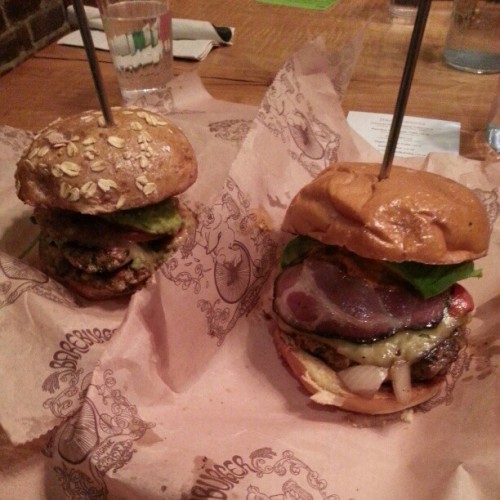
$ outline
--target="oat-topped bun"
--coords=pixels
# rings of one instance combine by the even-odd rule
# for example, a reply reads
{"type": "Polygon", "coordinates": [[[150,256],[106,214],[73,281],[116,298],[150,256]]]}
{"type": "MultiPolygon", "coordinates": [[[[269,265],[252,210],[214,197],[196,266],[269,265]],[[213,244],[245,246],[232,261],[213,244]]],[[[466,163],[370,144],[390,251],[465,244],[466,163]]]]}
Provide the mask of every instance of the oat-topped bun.
{"type": "Polygon", "coordinates": [[[381,181],[377,180],[380,166],[375,164],[339,163],[326,170],[299,193],[290,205],[283,224],[283,230],[297,234],[308,235],[326,244],[342,246],[363,257],[400,262],[408,260],[431,264],[449,264],[475,259],[484,255],[488,247],[489,237],[489,224],[484,208],[473,192],[461,184],[435,174],[394,166],[389,177],[381,181]]]}
{"type": "Polygon", "coordinates": [[[41,268],[48,274],[88,299],[105,299],[133,293],[146,283],[154,271],[168,259],[173,251],[194,235],[195,216],[174,196],[183,192],[197,179],[197,164],[192,147],[181,130],[161,115],[139,108],[112,108],[115,125],[108,128],[100,111],[91,111],[54,122],[38,134],[19,160],[15,177],[19,199],[35,207],[34,218],[40,228],[39,251],[41,268]]]}
{"type": "Polygon", "coordinates": [[[474,193],[464,186],[438,175],[393,166],[389,178],[379,181],[379,164],[340,163],[333,165],[300,190],[291,203],[282,226],[284,230],[295,235],[284,248],[280,270],[274,282],[273,309],[276,322],[273,337],[276,348],[293,374],[319,404],[339,407],[351,411],[370,414],[394,413],[421,404],[438,394],[445,378],[466,347],[467,324],[474,308],[473,298],[458,281],[482,275],[472,261],[488,252],[489,236],[487,213],[474,193]]]}
{"type": "Polygon", "coordinates": [[[138,108],[112,108],[115,127],[106,127],[102,113],[98,111],[90,111],[54,122],[39,133],[19,161],[16,176],[18,196],[29,205],[57,208],[90,214],[106,213],[155,203],[184,191],[194,182],[197,176],[197,165],[191,145],[179,128],[158,114],[138,108]]]}

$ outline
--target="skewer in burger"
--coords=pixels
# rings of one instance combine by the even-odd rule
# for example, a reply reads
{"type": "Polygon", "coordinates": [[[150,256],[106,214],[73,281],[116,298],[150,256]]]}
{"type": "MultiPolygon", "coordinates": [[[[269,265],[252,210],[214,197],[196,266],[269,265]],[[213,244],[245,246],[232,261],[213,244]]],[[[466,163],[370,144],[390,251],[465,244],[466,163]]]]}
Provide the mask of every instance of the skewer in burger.
{"type": "Polygon", "coordinates": [[[339,163],[328,168],[296,195],[288,209],[282,226],[283,230],[298,235],[285,247],[282,259],[282,270],[275,281],[273,307],[278,323],[273,335],[276,346],[293,373],[311,394],[315,402],[367,414],[387,414],[415,406],[428,400],[437,393],[445,375],[465,345],[466,324],[474,307],[470,294],[457,281],[480,276],[480,271],[474,269],[473,261],[487,253],[490,231],[486,211],[472,191],[453,181],[435,174],[393,166],[389,179],[378,180],[379,166],[374,164],[339,163]]]}
{"type": "Polygon", "coordinates": [[[88,299],[106,299],[133,293],[144,285],[156,269],[161,266],[195,229],[194,215],[175,196],[186,190],[197,179],[197,164],[192,147],[180,129],[160,115],[138,108],[112,108],[115,125],[108,128],[100,111],[91,111],[54,122],[38,134],[19,160],[15,176],[17,193],[20,199],[34,207],[34,219],[40,227],[39,247],[40,263],[46,273],[88,299]]]}

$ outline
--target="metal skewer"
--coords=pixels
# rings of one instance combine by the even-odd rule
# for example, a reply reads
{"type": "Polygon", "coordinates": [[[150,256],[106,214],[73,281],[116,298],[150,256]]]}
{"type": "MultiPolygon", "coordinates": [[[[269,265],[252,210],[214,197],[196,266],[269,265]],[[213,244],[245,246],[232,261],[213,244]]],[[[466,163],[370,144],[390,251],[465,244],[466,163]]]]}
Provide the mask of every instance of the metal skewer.
{"type": "Polygon", "coordinates": [[[388,177],[390,172],[396,149],[411,86],[423,36],[428,16],[430,10],[431,0],[420,0],[408,51],[398,95],[392,121],[384,156],[379,175],[379,181],[388,177]]]}
{"type": "Polygon", "coordinates": [[[91,71],[100,104],[106,124],[109,127],[114,126],[114,121],[105,90],[99,66],[96,55],[95,49],[82,2],[82,0],[73,0],[73,3],[81,34],[91,71]]]}

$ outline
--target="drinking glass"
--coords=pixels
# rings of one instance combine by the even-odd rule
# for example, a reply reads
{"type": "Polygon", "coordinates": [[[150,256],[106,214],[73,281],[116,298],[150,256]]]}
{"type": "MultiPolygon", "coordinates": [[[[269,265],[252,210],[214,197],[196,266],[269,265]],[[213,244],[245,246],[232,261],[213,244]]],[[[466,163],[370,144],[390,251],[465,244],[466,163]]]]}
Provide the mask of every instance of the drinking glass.
{"type": "Polygon", "coordinates": [[[98,4],[123,99],[127,101],[133,101],[146,94],[159,91],[164,88],[173,76],[172,33],[172,26],[169,0],[98,0],[98,4]]]}
{"type": "Polygon", "coordinates": [[[498,154],[500,154],[500,76],[498,79],[495,95],[493,99],[489,116],[486,134],[487,141],[490,148],[494,150],[498,154]]]}
{"type": "Polygon", "coordinates": [[[418,4],[419,0],[389,0],[389,11],[393,21],[400,23],[407,24],[413,24],[416,16],[418,4]]]}
{"type": "Polygon", "coordinates": [[[443,53],[445,62],[456,69],[476,73],[493,73],[500,72],[500,0],[454,0],[451,21],[443,53]]]}

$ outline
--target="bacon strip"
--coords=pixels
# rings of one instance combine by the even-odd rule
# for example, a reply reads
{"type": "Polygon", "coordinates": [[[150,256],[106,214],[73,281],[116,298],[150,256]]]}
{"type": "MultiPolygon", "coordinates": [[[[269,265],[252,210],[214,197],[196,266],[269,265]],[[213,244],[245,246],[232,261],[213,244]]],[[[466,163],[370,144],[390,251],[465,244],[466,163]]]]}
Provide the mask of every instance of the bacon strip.
{"type": "Polygon", "coordinates": [[[308,258],[298,265],[287,268],[278,277],[275,283],[274,309],[284,322],[294,328],[328,337],[344,338],[357,342],[366,342],[389,336],[403,329],[419,329],[436,324],[441,321],[449,296],[448,291],[426,300],[407,288],[385,285],[375,286],[365,279],[348,275],[335,263],[313,258],[308,258]]]}

